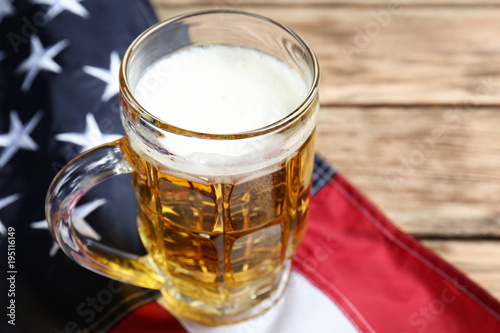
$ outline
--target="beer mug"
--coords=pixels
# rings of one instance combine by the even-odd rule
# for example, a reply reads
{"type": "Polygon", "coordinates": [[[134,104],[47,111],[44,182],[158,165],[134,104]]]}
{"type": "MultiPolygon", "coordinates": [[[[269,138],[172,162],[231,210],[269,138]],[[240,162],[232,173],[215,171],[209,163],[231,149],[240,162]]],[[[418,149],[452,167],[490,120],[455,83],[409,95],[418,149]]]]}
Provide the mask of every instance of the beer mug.
{"type": "Polygon", "coordinates": [[[121,139],[95,148],[82,154],[69,163],[55,178],[47,194],[46,213],[51,233],[66,255],[84,267],[110,278],[143,287],[160,290],[164,307],[179,317],[214,325],[236,322],[255,316],[273,305],[284,292],[291,271],[291,260],[306,231],[312,182],[318,100],[319,68],[315,55],[305,41],[290,29],[270,19],[245,12],[220,10],[191,13],[162,22],[148,29],[133,42],[123,57],[120,72],[121,119],[127,135],[121,139]],[[79,234],[72,223],[71,214],[79,199],[98,183],[116,175],[130,173],[138,204],[137,227],[147,254],[140,256],[118,250],[79,234]],[[231,111],[225,115],[205,104],[214,94],[222,94],[219,99],[232,99],[231,111]],[[202,111],[199,115],[191,114],[179,124],[169,118],[184,115],[186,105],[194,101],[202,111]],[[177,61],[171,67],[180,72],[179,78],[157,66],[162,61],[177,61]],[[295,99],[293,107],[280,114],[273,111],[286,105],[274,106],[280,100],[295,99]],[[196,128],[208,122],[221,125],[218,129],[208,130],[196,128]],[[296,81],[274,77],[281,71],[293,76],[296,81]],[[262,75],[262,82],[252,86],[253,75],[262,75]],[[241,71],[243,77],[225,77],[241,71]],[[160,93],[153,98],[149,93],[159,89],[160,93]],[[232,88],[242,88],[235,97],[232,88]],[[251,103],[260,98],[260,107],[251,103]],[[293,90],[302,84],[301,92],[293,90]],[[261,62],[269,66],[262,70],[261,62]],[[211,63],[203,59],[216,59],[211,63]],[[287,84],[293,88],[283,90],[287,84]]]}

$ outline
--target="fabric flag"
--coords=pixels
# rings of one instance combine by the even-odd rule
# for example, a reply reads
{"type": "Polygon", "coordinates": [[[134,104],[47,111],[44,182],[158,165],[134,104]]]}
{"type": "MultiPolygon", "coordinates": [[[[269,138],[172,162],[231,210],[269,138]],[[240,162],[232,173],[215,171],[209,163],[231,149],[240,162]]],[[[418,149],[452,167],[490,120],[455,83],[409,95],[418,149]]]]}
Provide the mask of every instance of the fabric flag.
{"type": "MultiPolygon", "coordinates": [[[[0,4],[1,53],[0,70],[0,218],[2,272],[6,274],[9,233],[15,239],[14,274],[15,296],[7,297],[10,281],[2,278],[0,332],[104,332],[130,310],[156,297],[157,292],[115,282],[80,267],[67,258],[52,240],[45,221],[44,206],[46,192],[52,179],[65,164],[82,152],[97,145],[119,138],[124,134],[119,115],[118,74],[120,60],[129,44],[142,32],[157,21],[151,6],[147,1],[135,0],[21,0],[17,1],[2,0],[0,4]],[[9,324],[6,309],[11,300],[15,301],[15,325],[9,324]]],[[[135,195],[130,184],[130,179],[125,176],[105,182],[83,198],[75,210],[73,218],[77,230],[86,236],[133,253],[141,253],[142,247],[135,224],[135,195]]]]}
{"type": "MultiPolygon", "coordinates": [[[[146,0],[0,0],[0,237],[3,277],[0,284],[2,294],[0,332],[116,332],[190,332],[194,333],[227,332],[365,332],[402,333],[425,332],[500,332],[500,304],[462,274],[421,245],[418,241],[403,233],[318,156],[315,161],[313,194],[308,232],[294,260],[292,277],[283,298],[269,311],[260,316],[238,324],[213,328],[175,318],[158,304],[158,292],[124,284],[105,278],[79,266],[64,255],[50,237],[44,215],[45,194],[56,173],[75,156],[95,146],[121,137],[124,133],[120,122],[118,95],[118,70],[120,59],[133,39],[156,21],[152,8],[146,0]]],[[[143,250],[135,225],[135,200],[129,177],[122,175],[100,185],[85,196],[75,209],[73,219],[77,230],[86,236],[126,251],[141,254],[143,250]]]]}

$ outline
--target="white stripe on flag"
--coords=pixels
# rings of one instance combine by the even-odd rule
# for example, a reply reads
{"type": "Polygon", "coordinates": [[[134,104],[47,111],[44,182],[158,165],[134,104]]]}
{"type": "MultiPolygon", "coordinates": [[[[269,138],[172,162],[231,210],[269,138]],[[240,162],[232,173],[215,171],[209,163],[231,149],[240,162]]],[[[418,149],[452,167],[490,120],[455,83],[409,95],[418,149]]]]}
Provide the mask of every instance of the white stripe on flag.
{"type": "Polygon", "coordinates": [[[215,327],[211,327],[196,323],[182,320],[180,321],[189,333],[286,333],[303,332],[326,333],[336,332],[349,333],[358,333],[355,327],[331,299],[299,273],[293,271],[286,292],[280,301],[270,310],[259,316],[243,322],[231,325],[215,327]]]}

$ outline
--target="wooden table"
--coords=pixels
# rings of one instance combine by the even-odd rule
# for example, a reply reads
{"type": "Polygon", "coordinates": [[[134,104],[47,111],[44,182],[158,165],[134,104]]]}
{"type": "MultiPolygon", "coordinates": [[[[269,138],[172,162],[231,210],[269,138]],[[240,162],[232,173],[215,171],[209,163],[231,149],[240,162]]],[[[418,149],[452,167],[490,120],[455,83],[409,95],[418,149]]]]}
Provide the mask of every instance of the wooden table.
{"type": "Polygon", "coordinates": [[[322,72],[318,152],[332,165],[386,213],[402,229],[416,236],[426,245],[460,269],[500,300],[500,0],[353,0],[177,0],[151,0],[160,18],[164,19],[189,11],[201,9],[229,8],[250,11],[273,18],[289,26],[307,40],[318,55],[322,72]]]}

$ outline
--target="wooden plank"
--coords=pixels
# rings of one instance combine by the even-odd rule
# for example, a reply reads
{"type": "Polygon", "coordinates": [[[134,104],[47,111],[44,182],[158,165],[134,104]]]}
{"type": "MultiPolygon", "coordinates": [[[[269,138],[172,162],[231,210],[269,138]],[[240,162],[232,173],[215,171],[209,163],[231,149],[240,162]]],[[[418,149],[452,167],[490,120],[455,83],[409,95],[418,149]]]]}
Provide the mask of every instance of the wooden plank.
{"type": "MultiPolygon", "coordinates": [[[[254,12],[273,18],[286,24],[303,36],[310,44],[318,55],[322,72],[321,94],[323,104],[334,105],[377,105],[452,104],[475,98],[481,105],[500,105],[500,19],[500,7],[482,8],[443,7],[433,8],[418,8],[402,7],[384,18],[383,13],[389,13],[389,7],[376,9],[371,7],[362,8],[326,6],[299,8],[237,5],[233,8],[254,12]],[[476,90],[481,83],[487,82],[487,92],[478,96],[476,90]]],[[[157,2],[157,12],[162,19],[198,9],[214,9],[214,5],[204,6],[179,6],[171,7],[157,2]]]]}
{"type": "Polygon", "coordinates": [[[406,231],[423,236],[500,237],[500,135],[498,128],[500,113],[497,108],[482,108],[466,111],[440,107],[431,108],[421,107],[407,108],[322,107],[319,120],[318,152],[361,190],[391,218],[406,231]]]}
{"type": "Polygon", "coordinates": [[[500,242],[496,241],[423,241],[424,244],[446,260],[462,271],[496,298],[500,300],[500,261],[497,259],[500,258],[500,242]]]}

